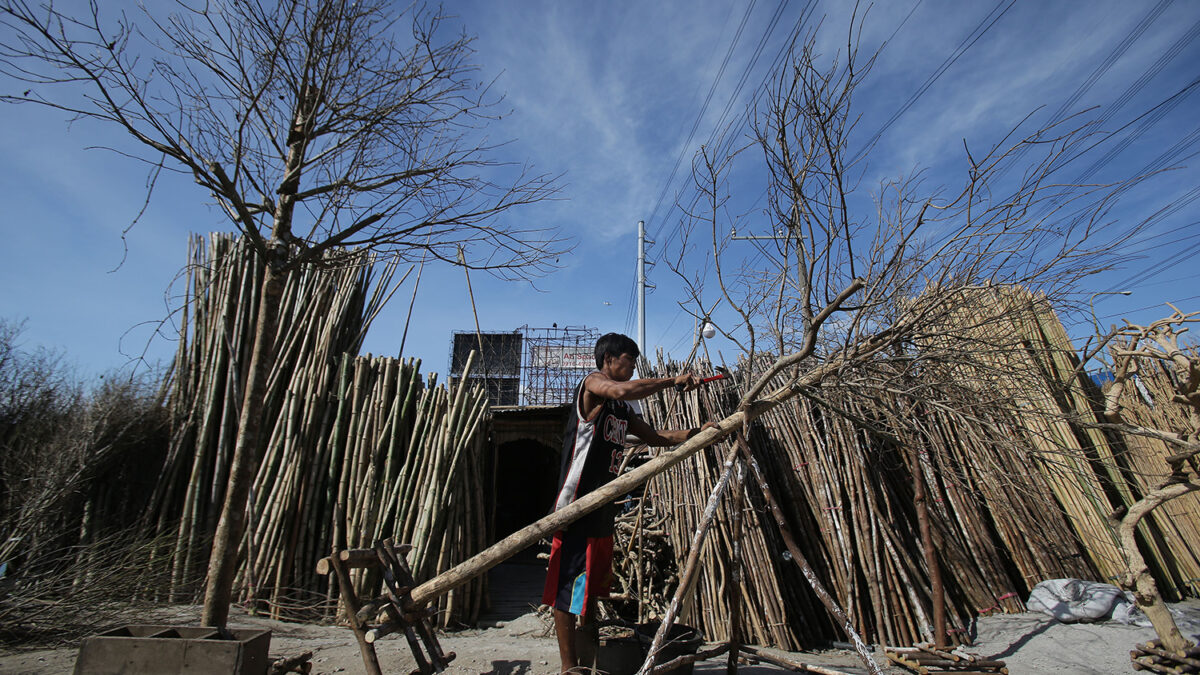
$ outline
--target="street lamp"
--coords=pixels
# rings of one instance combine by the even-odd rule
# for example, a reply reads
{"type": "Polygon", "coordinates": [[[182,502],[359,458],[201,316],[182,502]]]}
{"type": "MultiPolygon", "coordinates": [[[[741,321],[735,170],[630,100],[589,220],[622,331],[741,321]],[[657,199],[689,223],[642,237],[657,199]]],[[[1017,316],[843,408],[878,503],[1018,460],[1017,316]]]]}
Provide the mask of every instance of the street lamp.
{"type": "Polygon", "coordinates": [[[1104,295],[1120,295],[1127,296],[1131,295],[1131,291],[1125,290],[1120,291],[1106,291],[1093,293],[1089,299],[1089,306],[1091,310],[1091,316],[1097,337],[1099,337],[1101,330],[1094,309],[1094,300],[1097,296],[1104,295]]]}

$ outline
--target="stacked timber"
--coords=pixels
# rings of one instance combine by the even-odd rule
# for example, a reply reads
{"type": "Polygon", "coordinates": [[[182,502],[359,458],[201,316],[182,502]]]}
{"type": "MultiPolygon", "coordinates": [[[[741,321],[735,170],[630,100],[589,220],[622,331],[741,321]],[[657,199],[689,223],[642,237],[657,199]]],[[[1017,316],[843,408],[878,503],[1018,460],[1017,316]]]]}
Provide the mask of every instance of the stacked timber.
{"type": "MultiPolygon", "coordinates": [[[[270,376],[263,418],[262,460],[250,494],[236,598],[277,617],[312,618],[336,606],[335,588],[314,572],[314,562],[338,548],[368,547],[380,537],[413,543],[410,565],[421,578],[429,577],[480,550],[490,541],[491,459],[486,443],[487,402],[479,386],[425,386],[416,361],[355,356],[371,321],[387,295],[396,266],[375,264],[365,255],[353,263],[322,270],[309,268],[288,277],[276,339],[280,355],[270,376]]],[[[172,439],[147,519],[148,531],[172,535],[173,599],[190,600],[203,576],[228,477],[257,306],[261,267],[249,245],[227,236],[213,235],[208,242],[193,238],[188,269],[189,298],[183,313],[168,405],[172,416],[172,439]]],[[[484,600],[483,579],[439,599],[442,625],[473,623],[484,600]]],[[[356,578],[363,594],[371,597],[378,578],[356,578]]]]}

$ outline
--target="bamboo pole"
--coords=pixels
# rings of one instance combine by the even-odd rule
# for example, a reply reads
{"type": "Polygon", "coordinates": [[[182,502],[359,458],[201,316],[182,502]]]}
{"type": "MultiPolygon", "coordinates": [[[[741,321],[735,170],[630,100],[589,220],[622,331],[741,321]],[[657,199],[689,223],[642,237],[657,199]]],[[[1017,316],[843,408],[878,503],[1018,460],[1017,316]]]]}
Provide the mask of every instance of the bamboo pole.
{"type": "Polygon", "coordinates": [[[737,448],[733,447],[726,455],[723,470],[709,497],[702,517],[693,534],[686,566],[681,574],[680,582],[670,605],[648,649],[646,658],[638,672],[641,675],[647,675],[653,670],[659,653],[663,646],[666,636],[673,626],[680,611],[685,604],[697,578],[698,565],[708,532],[716,515],[717,508],[734,471],[737,448]]]}

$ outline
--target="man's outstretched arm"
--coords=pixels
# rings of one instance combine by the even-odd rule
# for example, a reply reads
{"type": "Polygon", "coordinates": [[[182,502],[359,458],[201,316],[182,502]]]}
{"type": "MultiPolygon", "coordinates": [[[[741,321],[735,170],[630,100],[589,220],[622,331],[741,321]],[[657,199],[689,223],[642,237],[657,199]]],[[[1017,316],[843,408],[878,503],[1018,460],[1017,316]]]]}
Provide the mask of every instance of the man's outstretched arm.
{"type": "Polygon", "coordinates": [[[641,400],[651,395],[678,385],[683,386],[686,391],[696,388],[701,382],[698,377],[690,373],[685,373],[674,377],[660,378],[643,378],[623,382],[612,379],[602,372],[597,372],[589,376],[585,381],[585,387],[589,392],[605,399],[620,400],[641,400]]]}
{"type": "Polygon", "coordinates": [[[658,447],[674,446],[684,442],[697,434],[704,429],[717,426],[711,422],[706,423],[701,427],[689,429],[669,430],[656,430],[638,416],[629,421],[629,431],[648,445],[658,447]]]}

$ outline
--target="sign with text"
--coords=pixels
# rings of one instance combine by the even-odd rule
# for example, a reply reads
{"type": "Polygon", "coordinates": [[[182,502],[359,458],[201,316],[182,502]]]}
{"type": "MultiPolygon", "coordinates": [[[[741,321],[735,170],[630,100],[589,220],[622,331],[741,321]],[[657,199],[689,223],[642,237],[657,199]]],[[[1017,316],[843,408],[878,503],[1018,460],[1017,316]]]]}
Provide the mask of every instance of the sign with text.
{"type": "Polygon", "coordinates": [[[530,345],[530,359],[533,368],[578,369],[594,369],[595,365],[594,349],[583,347],[569,347],[534,345],[530,345]]]}

